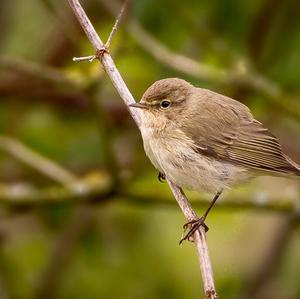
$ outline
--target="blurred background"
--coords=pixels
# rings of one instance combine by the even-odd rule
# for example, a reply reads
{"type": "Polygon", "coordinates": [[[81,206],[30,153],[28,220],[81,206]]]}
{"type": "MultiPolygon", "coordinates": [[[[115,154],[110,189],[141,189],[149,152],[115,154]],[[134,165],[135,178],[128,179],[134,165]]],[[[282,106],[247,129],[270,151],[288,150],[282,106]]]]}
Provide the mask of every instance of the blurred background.
{"type": "MultiPolygon", "coordinates": [[[[107,76],[97,62],[72,63],[72,57],[93,54],[93,49],[75,19],[66,0],[0,0],[0,299],[54,299],[139,298],[203,298],[202,285],[195,248],[187,242],[178,246],[185,220],[166,184],[158,182],[157,173],[145,156],[139,132],[107,76]]],[[[279,138],[286,152],[300,164],[300,3],[296,0],[279,1],[275,0],[177,1],[133,0],[112,43],[110,51],[125,81],[138,101],[146,88],[156,80],[167,77],[181,77],[196,85],[214,90],[241,101],[250,107],[255,115],[279,138]]],[[[284,299],[300,299],[299,205],[300,201],[299,180],[262,177],[225,194],[207,220],[209,245],[219,297],[243,299],[257,298],[284,299]]],[[[103,41],[107,39],[120,4],[117,0],[88,0],[81,1],[103,41]]],[[[210,195],[189,192],[188,196],[200,214],[208,203],[210,195]]]]}

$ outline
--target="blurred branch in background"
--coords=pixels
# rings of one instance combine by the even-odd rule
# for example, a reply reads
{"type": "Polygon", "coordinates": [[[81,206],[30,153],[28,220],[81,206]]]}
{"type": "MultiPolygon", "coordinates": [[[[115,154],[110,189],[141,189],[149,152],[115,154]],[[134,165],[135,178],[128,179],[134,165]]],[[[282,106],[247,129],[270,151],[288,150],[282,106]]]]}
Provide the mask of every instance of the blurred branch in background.
{"type": "Polygon", "coordinates": [[[73,103],[69,107],[76,106],[83,107],[87,105],[88,101],[88,96],[85,90],[93,83],[91,78],[86,81],[82,79],[76,78],[69,76],[64,72],[48,66],[42,65],[17,58],[8,58],[0,57],[0,96],[4,97],[16,97],[28,100],[36,99],[36,100],[40,101],[40,99],[57,102],[62,105],[73,103]]]}
{"type": "Polygon", "coordinates": [[[33,299],[47,298],[48,299],[55,298],[55,294],[59,287],[60,283],[62,283],[63,275],[68,263],[72,258],[72,253],[76,246],[80,238],[91,226],[96,218],[97,212],[92,206],[83,206],[83,205],[74,209],[69,220],[67,220],[67,224],[55,242],[53,250],[46,267],[39,280],[33,299]]]}
{"type": "MultiPolygon", "coordinates": [[[[70,188],[66,188],[62,186],[49,186],[45,188],[37,188],[33,185],[20,183],[10,184],[0,184],[0,203],[4,204],[11,208],[24,207],[32,208],[56,204],[84,202],[96,202],[101,203],[112,199],[112,194],[116,200],[124,201],[137,206],[148,206],[152,207],[163,206],[175,208],[176,204],[166,188],[161,187],[157,187],[150,194],[148,190],[136,193],[126,189],[134,189],[140,182],[126,183],[125,192],[120,185],[120,189],[114,187],[108,174],[104,172],[94,172],[82,177],[70,188]]],[[[277,197],[271,196],[265,196],[263,200],[260,200],[253,191],[241,192],[237,190],[225,195],[223,199],[216,204],[216,209],[235,210],[255,210],[270,213],[275,212],[288,213],[293,212],[296,198],[283,194],[277,197]]],[[[209,202],[209,198],[199,194],[190,196],[191,202],[196,209],[205,207],[209,202]]]]}
{"type": "Polygon", "coordinates": [[[36,207],[49,204],[62,203],[73,203],[75,204],[82,201],[101,201],[109,198],[109,196],[113,191],[111,178],[106,172],[98,172],[90,173],[84,177],[80,178],[73,184],[69,184],[68,187],[58,186],[50,186],[43,188],[37,188],[31,184],[17,183],[9,185],[10,184],[0,184],[0,202],[12,207],[36,207]]]}
{"type": "Polygon", "coordinates": [[[17,97],[21,99],[32,100],[34,99],[40,101],[41,97],[44,101],[55,102],[60,105],[66,105],[70,108],[78,106],[82,108],[87,106],[89,102],[89,97],[87,91],[99,78],[95,78],[91,76],[87,77],[81,77],[69,74],[56,68],[17,58],[1,57],[0,60],[0,96],[5,97],[17,97]]]}
{"type": "MultiPolygon", "coordinates": [[[[88,178],[80,179],[56,163],[35,152],[13,138],[1,135],[0,138],[0,148],[17,159],[30,166],[51,179],[61,184],[62,186],[37,191],[27,186],[17,185],[11,188],[6,185],[0,186],[1,194],[5,197],[7,196],[6,189],[10,189],[15,198],[14,203],[19,202],[24,208],[24,197],[27,198],[26,204],[34,203],[39,204],[45,200],[55,201],[59,198],[74,196],[71,200],[74,205],[74,201],[82,196],[87,197],[91,200],[96,199],[98,200],[107,196],[111,191],[111,181],[108,175],[102,173],[90,174],[88,178]]],[[[33,298],[53,298],[61,279],[63,272],[68,261],[71,257],[71,251],[75,249],[78,239],[86,230],[89,227],[96,215],[95,209],[91,206],[75,206],[71,219],[66,227],[55,243],[54,249],[42,276],[41,276],[33,298]]],[[[5,290],[0,283],[0,297],[4,299],[6,296],[5,290]]]]}
{"type": "Polygon", "coordinates": [[[0,149],[5,151],[17,159],[35,169],[46,176],[59,183],[65,185],[77,182],[77,178],[72,174],[68,171],[56,163],[45,157],[35,152],[21,143],[17,140],[6,136],[0,135],[0,149]]]}
{"type": "Polygon", "coordinates": [[[72,15],[70,11],[66,9],[62,9],[61,4],[55,1],[49,0],[42,0],[41,2],[54,19],[57,19],[58,23],[54,28],[53,32],[53,36],[55,37],[57,42],[50,45],[47,54],[46,61],[51,64],[57,65],[60,60],[65,61],[65,59],[68,59],[66,49],[71,49],[73,50],[78,49],[78,39],[82,35],[77,24],[73,20],[72,15]]]}
{"type": "Polygon", "coordinates": [[[5,287],[4,284],[0,278],[0,298],[3,299],[7,299],[9,298],[5,287]]]}
{"type": "Polygon", "coordinates": [[[274,229],[274,235],[273,240],[267,249],[257,269],[253,275],[252,281],[248,282],[245,288],[246,292],[239,297],[241,299],[255,299],[262,298],[263,294],[261,293],[266,290],[273,276],[280,265],[282,261],[283,256],[290,243],[290,240],[293,234],[297,227],[297,223],[299,222],[299,212],[296,212],[289,215],[285,216],[282,222],[279,227],[274,229]]]}
{"type": "MultiPolygon", "coordinates": [[[[279,196],[269,195],[266,194],[262,200],[258,194],[258,193],[247,188],[247,190],[233,190],[228,193],[224,193],[224,196],[216,204],[216,209],[220,208],[226,210],[230,209],[237,210],[255,210],[269,213],[276,212],[289,213],[294,211],[297,199],[297,197],[283,194],[279,196]]],[[[138,182],[129,185],[123,190],[115,192],[121,200],[138,205],[145,205],[154,206],[158,205],[165,206],[175,206],[175,203],[170,195],[168,195],[165,189],[158,187],[149,194],[142,190],[134,193],[132,190],[136,190],[137,186],[143,185],[138,182]]],[[[206,207],[210,200],[208,196],[193,193],[188,196],[194,208],[201,208],[206,207]]]]}
{"type": "MultiPolygon", "coordinates": [[[[208,80],[212,80],[221,84],[237,84],[243,86],[247,86],[262,94],[264,94],[266,99],[276,106],[295,118],[300,120],[300,107],[297,100],[285,93],[281,89],[279,85],[271,81],[251,68],[250,61],[237,59],[238,65],[234,66],[230,69],[220,69],[185,56],[173,52],[144,29],[140,23],[135,19],[131,17],[125,24],[127,30],[135,41],[150,55],[167,66],[187,75],[200,79],[208,80]]],[[[115,0],[108,1],[104,0],[98,0],[112,15],[116,16],[120,8],[120,4],[115,0]]]]}
{"type": "Polygon", "coordinates": [[[19,183],[13,185],[1,184],[0,187],[0,197],[2,201],[14,205],[28,205],[59,202],[70,201],[82,198],[94,199],[95,197],[100,198],[109,194],[112,190],[112,179],[106,172],[95,172],[90,174],[83,178],[78,178],[60,165],[27,147],[20,142],[10,137],[0,135],[0,148],[24,163],[28,165],[44,175],[61,184],[63,186],[54,186],[42,189],[36,189],[36,187],[19,183]]]}

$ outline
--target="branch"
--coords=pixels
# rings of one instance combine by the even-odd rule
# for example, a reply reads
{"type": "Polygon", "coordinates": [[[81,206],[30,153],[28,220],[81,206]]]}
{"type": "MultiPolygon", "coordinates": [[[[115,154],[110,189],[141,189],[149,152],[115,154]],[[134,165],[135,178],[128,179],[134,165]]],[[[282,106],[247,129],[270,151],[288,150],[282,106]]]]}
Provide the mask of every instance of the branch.
{"type": "MultiPolygon", "coordinates": [[[[200,228],[195,234],[195,243],[197,248],[205,292],[205,297],[208,299],[212,299],[217,297],[215,289],[211,267],[206,243],[205,232],[200,228]]],[[[135,102],[134,99],[118,71],[111,57],[107,51],[104,51],[102,56],[99,58],[105,70],[111,79],[119,94],[125,103],[127,105],[135,102]]],[[[68,0],[70,5],[96,52],[103,50],[104,45],[94,28],[80,4],[78,0],[68,0]]],[[[183,210],[187,220],[195,219],[196,214],[192,209],[186,198],[180,189],[172,183],[168,181],[171,189],[178,203],[183,210]]],[[[140,112],[134,109],[129,110],[138,127],[140,126],[140,112]]]]}
{"type": "MultiPolygon", "coordinates": [[[[204,286],[205,294],[205,299],[210,299],[217,298],[214,282],[212,269],[209,254],[208,246],[206,240],[205,229],[202,225],[194,234],[194,241],[196,245],[198,254],[199,262],[200,267],[204,286]]],[[[179,188],[169,180],[167,178],[167,181],[172,191],[172,192],[178,203],[188,222],[198,218],[198,215],[196,214],[181,188],[179,188]]]]}
{"type": "Polygon", "coordinates": [[[56,163],[36,152],[27,147],[17,140],[0,134],[0,149],[4,150],[14,157],[30,166],[46,176],[59,183],[65,185],[73,183],[78,179],[74,175],[56,163]]]}
{"type": "Polygon", "coordinates": [[[19,160],[63,186],[53,186],[43,189],[37,189],[31,186],[22,184],[8,185],[0,184],[0,201],[13,205],[29,205],[36,204],[38,205],[47,203],[66,202],[80,198],[93,200],[96,196],[102,198],[108,195],[113,189],[114,184],[112,178],[108,174],[103,172],[91,173],[83,178],[79,178],[55,162],[49,159],[29,148],[17,140],[0,134],[0,148],[19,160]]]}
{"type": "Polygon", "coordinates": [[[0,184],[0,203],[4,203],[13,208],[24,207],[36,207],[47,204],[66,203],[78,203],[84,201],[94,201],[101,202],[109,199],[109,196],[113,193],[114,187],[112,178],[106,172],[93,172],[82,178],[79,178],[74,182],[65,186],[50,186],[45,188],[39,189],[31,185],[18,183],[10,185],[0,184]]]}

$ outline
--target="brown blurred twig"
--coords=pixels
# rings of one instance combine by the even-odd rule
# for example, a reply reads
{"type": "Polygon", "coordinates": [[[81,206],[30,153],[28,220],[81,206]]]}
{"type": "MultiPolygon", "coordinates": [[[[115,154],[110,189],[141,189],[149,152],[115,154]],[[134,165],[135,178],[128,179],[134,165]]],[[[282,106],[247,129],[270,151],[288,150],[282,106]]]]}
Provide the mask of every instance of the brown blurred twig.
{"type": "Polygon", "coordinates": [[[0,60],[0,68],[3,73],[4,70],[11,71],[17,71],[21,73],[27,73],[33,76],[50,81],[54,83],[59,83],[67,85],[74,85],[74,81],[67,77],[65,73],[54,68],[25,60],[19,58],[1,57],[0,60]]]}
{"type": "Polygon", "coordinates": [[[80,237],[91,225],[95,219],[96,215],[96,210],[90,206],[80,206],[75,209],[72,214],[71,219],[69,219],[66,227],[58,237],[55,243],[52,253],[46,266],[40,278],[35,292],[32,299],[48,298],[47,299],[55,298],[55,294],[67,265],[72,256],[72,252],[78,242],[80,237]]]}
{"type": "Polygon", "coordinates": [[[129,2],[129,0],[125,0],[123,6],[122,6],[120,11],[117,17],[114,25],[106,42],[105,46],[108,48],[110,47],[111,42],[113,38],[113,37],[117,31],[123,15],[125,10],[126,10],[129,2]]]}
{"type": "Polygon", "coordinates": [[[95,78],[81,78],[67,75],[67,73],[54,68],[26,60],[7,57],[0,57],[0,95],[6,97],[15,96],[29,100],[35,99],[40,101],[41,98],[53,102],[64,103],[73,103],[69,107],[79,106],[82,107],[87,106],[88,100],[88,96],[86,92],[87,88],[92,85],[95,78]]]}
{"type": "MultiPolygon", "coordinates": [[[[264,212],[270,212],[289,213],[295,210],[295,204],[298,199],[297,195],[291,197],[289,194],[282,193],[276,197],[274,194],[266,194],[263,199],[258,196],[262,191],[256,188],[254,193],[251,188],[247,188],[247,191],[240,192],[239,190],[232,190],[228,193],[224,193],[223,197],[216,204],[216,209],[247,210],[254,210],[264,212]]],[[[140,192],[134,192],[131,190],[136,190],[134,182],[133,184],[128,184],[126,189],[119,190],[115,193],[117,197],[131,204],[155,206],[157,205],[164,206],[174,206],[174,202],[169,194],[167,194],[164,188],[160,187],[155,188],[155,191],[151,191],[150,195],[148,191],[143,191],[148,189],[146,186],[142,187],[140,192]]],[[[202,208],[208,205],[211,199],[209,197],[199,194],[192,194],[189,198],[194,208],[202,208]]]]}
{"type": "MultiPolygon", "coordinates": [[[[125,27],[138,44],[150,55],[165,65],[182,73],[199,79],[212,80],[221,84],[231,84],[247,86],[257,91],[261,94],[265,95],[267,100],[288,113],[295,118],[300,119],[300,107],[296,100],[292,100],[290,95],[285,94],[279,85],[260,74],[253,69],[248,61],[244,61],[242,67],[238,66],[239,67],[234,66],[230,69],[221,69],[198,61],[186,56],[174,52],[168,48],[154,37],[146,30],[142,26],[136,19],[131,18],[126,21],[125,27]]],[[[115,0],[105,1],[107,0],[99,0],[110,13],[115,16],[120,8],[119,2],[115,0]]]]}
{"type": "Polygon", "coordinates": [[[8,295],[7,291],[1,279],[0,282],[0,298],[3,299],[7,299],[9,298],[8,295]]]}
{"type": "MultiPolygon", "coordinates": [[[[94,28],[80,4],[77,0],[69,0],[70,5],[93,46],[97,54],[101,52],[101,56],[99,56],[102,65],[110,77],[115,87],[126,104],[134,103],[135,101],[118,71],[111,57],[107,51],[103,49],[104,45],[94,28]]],[[[204,230],[200,229],[195,233],[195,243],[198,249],[199,259],[201,266],[202,276],[205,289],[205,298],[210,299],[217,298],[214,284],[213,275],[211,269],[210,263],[204,230]]],[[[185,215],[188,220],[194,219],[196,215],[189,204],[188,201],[180,189],[176,186],[169,182],[170,187],[185,215]]],[[[140,122],[140,115],[138,111],[134,110],[130,110],[131,114],[139,127],[140,122]]]]}
{"type": "Polygon", "coordinates": [[[8,185],[6,184],[0,184],[0,201],[13,205],[28,205],[69,201],[79,198],[88,198],[92,199],[96,196],[102,198],[113,190],[113,181],[110,175],[105,172],[99,172],[91,173],[82,178],[79,178],[75,175],[57,163],[31,149],[17,140],[8,136],[0,135],[0,149],[5,151],[9,154],[43,174],[62,186],[54,186],[42,189],[37,189],[32,186],[21,184],[8,185]]]}
{"type": "Polygon", "coordinates": [[[79,178],[75,183],[70,184],[67,186],[50,186],[43,188],[37,188],[34,186],[22,183],[8,184],[0,184],[0,203],[4,204],[11,208],[18,207],[37,207],[43,205],[62,203],[71,203],[75,204],[87,201],[97,201],[101,202],[110,199],[110,195],[114,192],[113,183],[111,178],[106,172],[95,172],[87,175],[87,176],[79,178]]]}
{"type": "Polygon", "coordinates": [[[272,243],[266,252],[263,259],[256,272],[254,273],[252,281],[246,289],[246,292],[239,297],[241,299],[256,299],[261,298],[261,294],[266,287],[270,281],[274,273],[278,267],[281,263],[283,255],[287,248],[290,242],[289,241],[293,233],[296,226],[296,222],[300,221],[298,213],[292,213],[289,215],[285,216],[281,225],[278,229],[275,230],[274,239],[272,243]]]}
{"type": "Polygon", "coordinates": [[[76,182],[77,178],[71,173],[53,161],[34,151],[17,140],[8,136],[0,135],[0,149],[5,151],[17,159],[39,171],[41,173],[55,181],[65,185],[70,184],[76,182]]]}
{"type": "MultiPolygon", "coordinates": [[[[115,200],[123,201],[133,205],[154,207],[158,206],[175,207],[175,203],[172,197],[165,188],[155,188],[155,192],[144,191],[136,193],[125,190],[121,187],[118,189],[113,183],[110,175],[104,172],[94,172],[82,177],[78,178],[77,182],[68,186],[49,186],[45,188],[37,188],[31,185],[18,183],[12,184],[0,184],[0,204],[4,204],[8,207],[37,207],[60,203],[67,203],[88,202],[96,200],[101,203],[114,197],[115,200]]],[[[224,196],[216,205],[216,209],[231,210],[253,210],[268,213],[278,212],[281,213],[289,213],[293,211],[296,199],[284,194],[277,197],[273,195],[266,196],[262,202],[255,194],[249,190],[245,192],[232,191],[224,196]]],[[[209,198],[202,195],[198,194],[190,197],[193,207],[199,209],[207,206],[209,202],[209,198]]],[[[135,184],[127,183],[126,189],[131,189],[135,190],[135,184]]]]}

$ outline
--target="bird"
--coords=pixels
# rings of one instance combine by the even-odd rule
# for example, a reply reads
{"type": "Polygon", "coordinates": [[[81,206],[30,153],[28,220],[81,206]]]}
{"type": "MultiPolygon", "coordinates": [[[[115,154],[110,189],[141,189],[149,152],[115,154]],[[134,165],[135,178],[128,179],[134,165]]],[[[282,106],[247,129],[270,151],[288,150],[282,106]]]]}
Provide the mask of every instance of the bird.
{"type": "Polygon", "coordinates": [[[140,101],[129,105],[132,109],[139,108],[141,112],[141,123],[140,127],[145,153],[158,171],[160,179],[166,177],[181,188],[185,188],[201,192],[213,193],[214,197],[206,211],[199,219],[186,223],[184,227],[190,229],[181,241],[190,239],[195,231],[202,225],[207,229],[205,220],[209,212],[223,191],[246,181],[254,177],[262,175],[285,176],[300,176],[300,166],[284,153],[278,139],[254,117],[249,108],[242,103],[226,96],[207,89],[196,87],[183,79],[175,78],[166,78],[155,82],[146,90],[140,101]]]}

